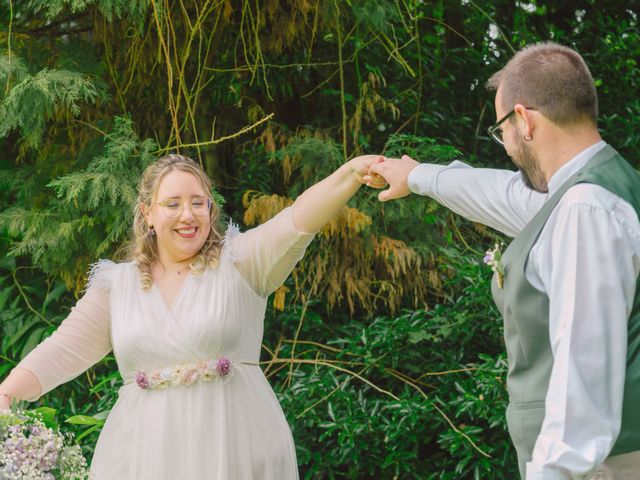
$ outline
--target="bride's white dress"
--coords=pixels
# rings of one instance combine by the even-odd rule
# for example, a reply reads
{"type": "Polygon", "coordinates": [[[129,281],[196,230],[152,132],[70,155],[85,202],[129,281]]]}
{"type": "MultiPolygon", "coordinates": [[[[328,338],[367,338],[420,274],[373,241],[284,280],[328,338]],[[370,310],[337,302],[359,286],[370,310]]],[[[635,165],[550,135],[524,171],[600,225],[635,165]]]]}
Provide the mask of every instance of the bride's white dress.
{"type": "Polygon", "coordinates": [[[76,376],[113,349],[124,384],[99,438],[91,465],[92,477],[98,480],[172,480],[203,479],[232,480],[255,479],[285,480],[298,478],[295,450],[290,430],[274,393],[258,365],[267,297],[286,278],[314,235],[295,231],[291,206],[263,225],[243,233],[231,228],[227,234],[218,267],[199,275],[188,274],[171,306],[167,305],[156,286],[146,291],[141,288],[137,267],[132,263],[100,262],[94,270],[87,292],[56,332],[25,358],[18,367],[31,370],[39,379],[44,393],[76,376]],[[160,389],[142,388],[136,383],[136,373],[194,363],[226,356],[231,362],[231,373],[223,377],[160,389]]]}

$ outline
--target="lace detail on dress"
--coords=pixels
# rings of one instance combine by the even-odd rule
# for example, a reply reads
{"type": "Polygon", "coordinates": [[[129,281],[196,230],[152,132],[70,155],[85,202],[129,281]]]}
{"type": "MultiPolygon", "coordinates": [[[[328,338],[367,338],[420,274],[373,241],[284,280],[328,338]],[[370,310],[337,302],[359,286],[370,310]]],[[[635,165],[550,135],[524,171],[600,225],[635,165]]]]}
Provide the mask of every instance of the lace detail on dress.
{"type": "Polygon", "coordinates": [[[105,290],[111,290],[112,276],[116,263],[106,259],[102,259],[90,266],[87,285],[85,291],[91,288],[97,288],[105,290]]]}
{"type": "Polygon", "coordinates": [[[231,220],[229,220],[226,232],[222,241],[222,245],[221,258],[232,262],[236,262],[240,260],[240,256],[233,247],[233,242],[236,237],[241,234],[240,230],[238,225],[231,220]]]}

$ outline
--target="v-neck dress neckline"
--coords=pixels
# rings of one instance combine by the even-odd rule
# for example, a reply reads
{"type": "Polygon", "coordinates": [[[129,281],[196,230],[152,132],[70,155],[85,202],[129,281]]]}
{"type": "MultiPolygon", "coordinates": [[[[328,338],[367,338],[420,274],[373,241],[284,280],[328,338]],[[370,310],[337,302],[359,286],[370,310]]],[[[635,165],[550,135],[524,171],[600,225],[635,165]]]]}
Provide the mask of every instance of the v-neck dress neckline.
{"type": "Polygon", "coordinates": [[[176,306],[178,306],[184,296],[184,293],[187,288],[189,283],[191,283],[191,277],[194,275],[190,272],[187,272],[187,275],[178,288],[178,290],[172,301],[170,305],[168,304],[163,296],[161,291],[156,282],[153,282],[152,286],[152,290],[154,290],[161,304],[164,311],[176,322],[179,316],[174,313],[176,306]]]}

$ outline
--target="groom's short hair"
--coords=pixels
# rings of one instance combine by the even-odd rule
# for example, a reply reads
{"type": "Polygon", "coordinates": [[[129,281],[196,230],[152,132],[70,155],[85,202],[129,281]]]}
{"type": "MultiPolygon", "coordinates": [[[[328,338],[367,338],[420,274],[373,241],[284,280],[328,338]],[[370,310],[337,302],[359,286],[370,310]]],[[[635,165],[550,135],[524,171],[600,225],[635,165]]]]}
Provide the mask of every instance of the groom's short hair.
{"type": "Polygon", "coordinates": [[[545,42],[528,46],[517,52],[502,69],[491,76],[487,83],[487,89],[497,91],[501,86],[501,102],[505,111],[509,111],[518,103],[537,110],[557,125],[566,126],[586,121],[597,124],[598,106],[595,84],[587,66],[583,59],[576,51],[553,42],[545,42]]]}

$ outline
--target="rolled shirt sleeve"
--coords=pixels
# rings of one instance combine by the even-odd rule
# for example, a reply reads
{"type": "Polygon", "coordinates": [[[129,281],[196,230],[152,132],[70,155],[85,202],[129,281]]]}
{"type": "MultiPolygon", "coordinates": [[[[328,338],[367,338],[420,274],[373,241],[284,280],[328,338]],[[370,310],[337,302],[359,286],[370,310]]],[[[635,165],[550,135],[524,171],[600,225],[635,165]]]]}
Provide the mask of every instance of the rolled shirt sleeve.
{"type": "Polygon", "coordinates": [[[516,236],[527,224],[547,199],[547,195],[528,188],[523,181],[521,173],[507,170],[475,168],[459,161],[455,161],[448,165],[420,164],[411,171],[408,178],[408,186],[413,193],[429,196],[454,212],[472,221],[484,224],[512,237],[516,236]]]}

